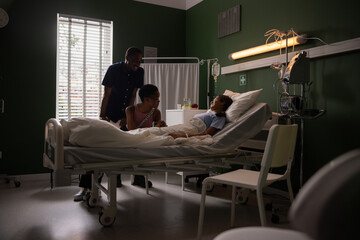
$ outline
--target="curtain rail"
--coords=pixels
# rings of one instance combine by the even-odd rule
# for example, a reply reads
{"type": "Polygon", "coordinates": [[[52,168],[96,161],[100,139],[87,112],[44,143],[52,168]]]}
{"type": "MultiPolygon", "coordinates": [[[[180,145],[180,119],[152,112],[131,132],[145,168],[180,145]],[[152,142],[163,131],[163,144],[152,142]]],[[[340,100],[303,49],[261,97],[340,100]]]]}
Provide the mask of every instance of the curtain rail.
{"type": "Polygon", "coordinates": [[[143,60],[196,60],[198,64],[200,62],[199,58],[195,57],[143,57],[143,60]]]}

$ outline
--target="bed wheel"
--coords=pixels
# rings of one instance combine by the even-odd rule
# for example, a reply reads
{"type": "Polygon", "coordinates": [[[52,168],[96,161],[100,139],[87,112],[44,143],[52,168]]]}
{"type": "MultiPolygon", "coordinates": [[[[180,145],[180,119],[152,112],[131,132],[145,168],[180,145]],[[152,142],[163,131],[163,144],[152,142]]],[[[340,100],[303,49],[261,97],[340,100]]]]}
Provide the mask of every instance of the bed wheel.
{"type": "Polygon", "coordinates": [[[87,206],[90,208],[92,208],[96,206],[97,202],[97,198],[91,197],[92,196],[87,196],[86,201],[87,206]]]}
{"type": "Polygon", "coordinates": [[[99,221],[102,226],[106,227],[110,227],[115,221],[116,217],[116,213],[114,214],[110,212],[112,212],[111,209],[108,208],[108,209],[105,208],[101,213],[100,211],[99,217],[99,221]]]}
{"type": "Polygon", "coordinates": [[[206,192],[212,192],[214,188],[214,183],[208,183],[206,186],[206,192]]]}
{"type": "Polygon", "coordinates": [[[244,205],[248,202],[249,190],[250,189],[246,189],[242,188],[237,191],[236,200],[236,202],[241,204],[244,205]]]}

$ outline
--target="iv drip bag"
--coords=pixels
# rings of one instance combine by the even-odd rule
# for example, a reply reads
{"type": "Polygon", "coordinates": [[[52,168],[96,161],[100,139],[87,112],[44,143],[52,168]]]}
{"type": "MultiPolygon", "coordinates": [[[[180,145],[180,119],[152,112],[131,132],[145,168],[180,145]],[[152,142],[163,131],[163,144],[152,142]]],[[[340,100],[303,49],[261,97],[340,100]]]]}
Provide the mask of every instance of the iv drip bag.
{"type": "Polygon", "coordinates": [[[212,76],[214,77],[215,83],[217,80],[217,78],[220,74],[220,64],[218,62],[214,62],[212,66],[212,76]]]}

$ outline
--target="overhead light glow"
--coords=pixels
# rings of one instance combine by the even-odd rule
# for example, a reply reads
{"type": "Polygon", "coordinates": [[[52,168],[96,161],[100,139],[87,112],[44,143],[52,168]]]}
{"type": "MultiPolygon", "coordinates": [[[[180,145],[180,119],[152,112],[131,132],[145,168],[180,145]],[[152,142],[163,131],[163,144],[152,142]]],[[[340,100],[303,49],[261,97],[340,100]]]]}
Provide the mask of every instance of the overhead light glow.
{"type": "MultiPolygon", "coordinates": [[[[274,42],[259,46],[240,51],[233,53],[229,54],[229,59],[231,60],[235,60],[259,54],[276,50],[287,47],[286,46],[286,39],[282,39],[282,40],[274,42]]],[[[287,46],[289,47],[305,43],[306,41],[306,35],[301,35],[293,37],[287,39],[287,46]]]]}

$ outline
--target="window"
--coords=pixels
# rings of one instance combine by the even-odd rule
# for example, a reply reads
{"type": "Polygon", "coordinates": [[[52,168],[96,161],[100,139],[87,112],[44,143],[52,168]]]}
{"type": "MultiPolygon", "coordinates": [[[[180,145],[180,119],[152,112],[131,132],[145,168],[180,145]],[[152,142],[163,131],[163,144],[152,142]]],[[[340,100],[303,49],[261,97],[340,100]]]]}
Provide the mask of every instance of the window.
{"type": "Polygon", "coordinates": [[[69,119],[75,117],[79,117],[98,118],[103,94],[103,87],[101,84],[107,69],[112,62],[112,21],[108,21],[58,14],[57,19],[57,70],[56,119],[69,119]]]}

